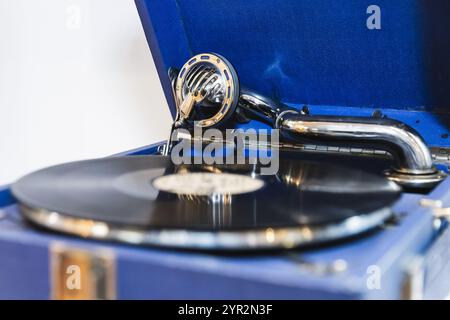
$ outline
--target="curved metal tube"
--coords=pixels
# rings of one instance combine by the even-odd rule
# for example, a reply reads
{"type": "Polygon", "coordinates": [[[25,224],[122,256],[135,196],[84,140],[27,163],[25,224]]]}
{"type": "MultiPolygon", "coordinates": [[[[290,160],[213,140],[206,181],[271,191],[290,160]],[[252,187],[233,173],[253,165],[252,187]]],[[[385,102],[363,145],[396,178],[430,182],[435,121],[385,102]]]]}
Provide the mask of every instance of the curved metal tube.
{"type": "Polygon", "coordinates": [[[297,114],[300,112],[297,109],[289,107],[283,104],[274,101],[266,97],[260,95],[246,88],[241,88],[238,104],[239,108],[243,109],[248,115],[261,121],[266,123],[272,127],[276,127],[276,121],[280,115],[280,114],[290,112],[297,114]]]}
{"type": "Polygon", "coordinates": [[[408,186],[429,186],[435,184],[444,178],[445,174],[439,171],[434,167],[431,155],[429,150],[419,133],[409,126],[399,121],[383,118],[324,116],[311,116],[289,107],[275,102],[243,88],[240,96],[238,105],[250,115],[280,130],[281,134],[293,140],[330,145],[331,144],[342,146],[363,148],[368,146],[389,152],[394,158],[395,166],[388,176],[395,181],[408,186]]]}
{"type": "Polygon", "coordinates": [[[349,117],[329,117],[296,115],[292,113],[282,115],[278,122],[278,126],[282,132],[287,132],[295,136],[297,140],[303,137],[308,139],[325,143],[331,141],[337,141],[342,145],[346,145],[352,147],[361,147],[369,145],[386,151],[393,155],[396,162],[395,170],[399,172],[410,174],[427,174],[435,172],[430,152],[422,139],[414,129],[400,122],[389,119],[363,118],[349,117]]]}

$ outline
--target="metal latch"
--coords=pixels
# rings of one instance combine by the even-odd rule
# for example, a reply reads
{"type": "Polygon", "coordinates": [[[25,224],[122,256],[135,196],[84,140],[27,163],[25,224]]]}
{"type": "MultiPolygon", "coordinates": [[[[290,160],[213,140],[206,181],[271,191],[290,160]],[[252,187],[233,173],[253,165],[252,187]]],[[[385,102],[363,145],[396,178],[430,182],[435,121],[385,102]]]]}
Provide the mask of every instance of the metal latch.
{"type": "Polygon", "coordinates": [[[440,200],[431,199],[427,198],[422,198],[419,203],[423,207],[431,208],[434,219],[433,223],[436,230],[439,230],[442,224],[442,220],[446,220],[450,221],[450,207],[445,207],[443,206],[443,202],[440,200]]]}
{"type": "Polygon", "coordinates": [[[113,250],[103,249],[98,249],[90,250],[73,247],[60,242],[55,242],[50,245],[50,276],[51,298],[59,300],[112,299],[116,299],[116,269],[115,256],[113,250]]]}

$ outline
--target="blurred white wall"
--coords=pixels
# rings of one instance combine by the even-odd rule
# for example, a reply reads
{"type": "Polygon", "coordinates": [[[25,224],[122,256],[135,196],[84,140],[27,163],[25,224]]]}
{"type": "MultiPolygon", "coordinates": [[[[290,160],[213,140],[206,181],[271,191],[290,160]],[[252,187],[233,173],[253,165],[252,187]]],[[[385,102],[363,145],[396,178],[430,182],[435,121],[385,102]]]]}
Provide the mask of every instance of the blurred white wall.
{"type": "Polygon", "coordinates": [[[28,172],[49,165],[74,160],[104,156],[166,139],[171,119],[133,0],[0,0],[0,185],[7,183],[28,172]]]}

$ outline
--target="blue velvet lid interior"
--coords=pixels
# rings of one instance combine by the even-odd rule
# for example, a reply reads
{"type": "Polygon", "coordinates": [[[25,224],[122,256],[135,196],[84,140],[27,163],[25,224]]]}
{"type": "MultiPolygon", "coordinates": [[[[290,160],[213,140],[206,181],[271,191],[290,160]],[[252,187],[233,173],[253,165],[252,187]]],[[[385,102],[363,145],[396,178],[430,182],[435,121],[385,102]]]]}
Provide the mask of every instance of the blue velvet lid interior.
{"type": "Polygon", "coordinates": [[[404,121],[418,130],[430,145],[449,146],[448,133],[450,126],[450,0],[379,0],[375,1],[353,0],[340,1],[330,0],[136,0],[145,31],[167,96],[173,110],[170,88],[167,77],[167,69],[171,66],[181,67],[188,58],[195,54],[203,52],[216,52],[226,57],[235,66],[242,84],[278,100],[299,105],[307,104],[317,113],[369,115],[375,109],[380,109],[389,116],[404,121]],[[381,30],[368,30],[366,23],[368,16],[367,9],[370,4],[377,4],[381,10],[381,30]]]}

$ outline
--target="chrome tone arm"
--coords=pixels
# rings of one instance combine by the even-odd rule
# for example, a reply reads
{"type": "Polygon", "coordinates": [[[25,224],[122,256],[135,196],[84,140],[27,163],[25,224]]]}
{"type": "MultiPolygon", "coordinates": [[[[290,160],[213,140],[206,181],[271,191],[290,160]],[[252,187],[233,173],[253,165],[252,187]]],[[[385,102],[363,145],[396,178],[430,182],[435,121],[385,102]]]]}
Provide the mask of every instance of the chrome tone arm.
{"type": "Polygon", "coordinates": [[[277,102],[266,97],[262,96],[257,93],[245,88],[241,88],[241,92],[239,98],[238,104],[239,108],[243,109],[250,116],[268,124],[273,127],[276,127],[276,121],[280,114],[285,113],[291,112],[296,114],[300,114],[298,110],[277,102]]]}
{"type": "Polygon", "coordinates": [[[414,129],[399,121],[383,118],[324,116],[310,116],[247,90],[242,90],[239,100],[239,107],[243,109],[249,114],[254,116],[276,128],[281,129],[281,133],[295,141],[330,145],[330,143],[350,147],[365,147],[369,145],[374,148],[387,151],[395,158],[397,171],[409,174],[428,174],[436,171],[433,166],[432,158],[428,148],[419,134],[414,129]]]}
{"type": "Polygon", "coordinates": [[[401,122],[389,119],[346,117],[308,116],[291,113],[281,115],[278,121],[278,125],[282,132],[286,132],[293,136],[297,140],[306,139],[317,142],[337,142],[341,145],[347,145],[351,147],[358,147],[370,145],[375,148],[387,151],[394,157],[396,164],[395,170],[407,174],[427,174],[435,172],[431,155],[429,150],[420,136],[415,130],[401,122]]]}
{"type": "Polygon", "coordinates": [[[369,147],[385,151],[393,156],[395,163],[394,168],[386,173],[391,180],[408,187],[431,187],[446,177],[443,172],[436,170],[433,164],[433,160],[429,150],[419,133],[409,126],[399,121],[383,118],[355,117],[329,116],[312,116],[269,99],[249,90],[243,89],[240,94],[238,106],[251,116],[276,128],[280,129],[281,134],[293,141],[307,143],[322,144],[353,148],[364,148],[369,147]]]}

